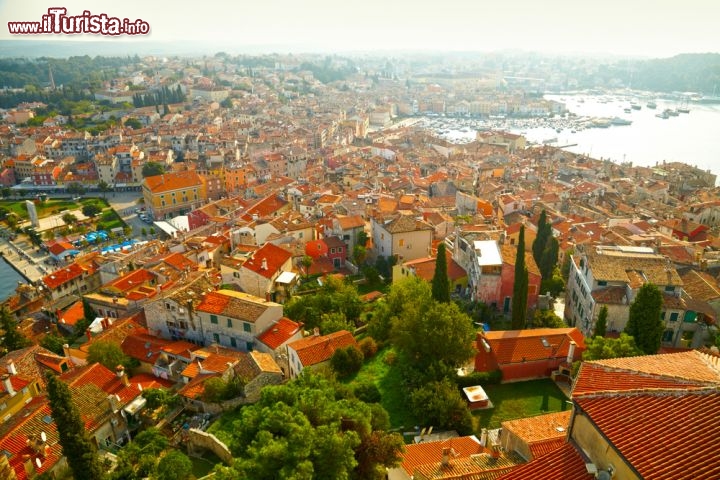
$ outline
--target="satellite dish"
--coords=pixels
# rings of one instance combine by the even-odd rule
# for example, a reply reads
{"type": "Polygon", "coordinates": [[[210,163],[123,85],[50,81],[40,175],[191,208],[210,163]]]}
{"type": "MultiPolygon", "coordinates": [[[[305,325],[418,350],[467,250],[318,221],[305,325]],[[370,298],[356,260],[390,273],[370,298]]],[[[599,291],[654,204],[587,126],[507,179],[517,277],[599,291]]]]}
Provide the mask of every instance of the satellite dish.
{"type": "Polygon", "coordinates": [[[39,457],[36,457],[35,460],[35,462],[38,468],[41,468],[42,464],[42,462],[39,457]]]}
{"type": "Polygon", "coordinates": [[[40,435],[42,441],[45,442],[47,441],[47,437],[45,432],[43,430],[40,435]]]}

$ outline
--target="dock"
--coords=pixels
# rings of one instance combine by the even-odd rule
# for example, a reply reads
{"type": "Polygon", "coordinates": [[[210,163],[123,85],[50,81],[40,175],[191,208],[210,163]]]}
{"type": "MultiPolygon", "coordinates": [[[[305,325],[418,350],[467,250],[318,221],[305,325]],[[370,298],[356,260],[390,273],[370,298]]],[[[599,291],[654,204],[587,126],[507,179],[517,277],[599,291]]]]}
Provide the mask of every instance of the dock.
{"type": "Polygon", "coordinates": [[[17,272],[29,282],[35,282],[41,279],[44,275],[50,271],[50,268],[42,264],[42,260],[45,256],[35,251],[35,247],[26,242],[15,243],[3,238],[0,241],[0,253],[4,261],[14,268],[17,272]]]}

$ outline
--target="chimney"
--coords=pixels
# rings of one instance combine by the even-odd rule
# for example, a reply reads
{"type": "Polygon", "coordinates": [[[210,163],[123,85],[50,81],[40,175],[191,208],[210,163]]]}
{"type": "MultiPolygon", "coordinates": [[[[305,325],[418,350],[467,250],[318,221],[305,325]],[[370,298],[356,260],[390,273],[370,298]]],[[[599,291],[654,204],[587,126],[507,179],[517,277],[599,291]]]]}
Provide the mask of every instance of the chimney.
{"type": "Polygon", "coordinates": [[[2,382],[6,391],[7,391],[10,397],[13,397],[16,393],[12,385],[10,375],[6,374],[4,374],[0,379],[2,382]]]}
{"type": "Polygon", "coordinates": [[[267,260],[268,259],[264,258],[262,260],[262,267],[260,267],[264,270],[267,270],[268,268],[267,260]]]}
{"type": "Polygon", "coordinates": [[[449,464],[450,456],[450,448],[444,447],[446,448],[442,448],[442,454],[441,465],[446,468],[449,464]]]}
{"type": "Polygon", "coordinates": [[[569,348],[567,358],[567,362],[568,364],[572,364],[573,362],[576,345],[575,341],[571,341],[569,345],[569,348]]]}
{"type": "Polygon", "coordinates": [[[10,375],[17,375],[17,370],[14,361],[15,360],[9,359],[6,364],[7,370],[10,375]]]}
{"type": "Polygon", "coordinates": [[[318,336],[320,336],[320,331],[318,327],[314,327],[313,331],[313,335],[317,337],[318,336]]]}
{"type": "Polygon", "coordinates": [[[89,328],[86,330],[86,334],[88,341],[88,342],[92,341],[92,333],[90,329],[89,328]]]}
{"type": "Polygon", "coordinates": [[[113,394],[107,396],[107,398],[109,406],[112,412],[116,412],[119,410],[118,406],[119,398],[117,395],[113,394]]]}
{"type": "Polygon", "coordinates": [[[482,428],[481,433],[480,444],[484,447],[485,447],[487,443],[488,433],[487,428],[482,428]]]}
{"type": "Polygon", "coordinates": [[[124,366],[120,365],[119,364],[116,368],[116,374],[119,379],[120,379],[124,386],[129,386],[130,384],[128,376],[125,374],[125,370],[124,366]]]}
{"type": "Polygon", "coordinates": [[[66,358],[70,358],[71,357],[70,353],[70,349],[69,344],[63,344],[63,353],[66,358]]]}

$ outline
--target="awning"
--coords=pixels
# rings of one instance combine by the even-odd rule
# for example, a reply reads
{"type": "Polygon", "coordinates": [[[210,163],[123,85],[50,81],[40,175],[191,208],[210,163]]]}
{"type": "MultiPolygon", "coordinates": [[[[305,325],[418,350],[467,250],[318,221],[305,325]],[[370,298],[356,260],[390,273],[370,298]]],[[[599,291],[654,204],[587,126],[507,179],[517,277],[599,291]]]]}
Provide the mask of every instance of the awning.
{"type": "Polygon", "coordinates": [[[176,232],[178,232],[178,229],[177,229],[167,222],[165,221],[156,221],[152,223],[158,228],[171,237],[174,237],[176,232]]]}
{"type": "Polygon", "coordinates": [[[134,415],[138,412],[145,406],[147,402],[145,398],[141,396],[139,396],[125,406],[123,410],[130,415],[134,415]]]}
{"type": "Polygon", "coordinates": [[[283,284],[292,284],[297,276],[295,273],[285,271],[278,276],[276,280],[276,283],[283,284]]]}

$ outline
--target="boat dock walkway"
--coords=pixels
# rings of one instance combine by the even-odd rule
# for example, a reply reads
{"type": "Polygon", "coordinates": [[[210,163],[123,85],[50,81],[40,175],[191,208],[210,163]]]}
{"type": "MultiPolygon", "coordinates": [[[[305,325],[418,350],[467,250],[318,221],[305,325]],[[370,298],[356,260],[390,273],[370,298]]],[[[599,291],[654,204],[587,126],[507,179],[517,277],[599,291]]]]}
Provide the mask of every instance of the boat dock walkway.
{"type": "Polygon", "coordinates": [[[35,282],[51,271],[51,268],[42,264],[43,260],[47,256],[35,251],[37,249],[26,241],[11,242],[4,238],[0,238],[0,252],[4,260],[16,270],[21,275],[27,280],[31,282],[35,282]]]}

